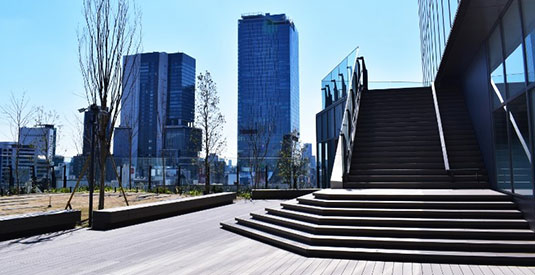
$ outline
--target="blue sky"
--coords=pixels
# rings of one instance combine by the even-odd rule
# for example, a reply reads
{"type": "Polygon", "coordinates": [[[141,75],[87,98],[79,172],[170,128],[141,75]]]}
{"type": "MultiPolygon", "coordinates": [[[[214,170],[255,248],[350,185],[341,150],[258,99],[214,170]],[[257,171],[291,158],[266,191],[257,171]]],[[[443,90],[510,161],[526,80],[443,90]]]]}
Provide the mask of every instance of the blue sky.
{"type": "MultiPolygon", "coordinates": [[[[370,81],[422,81],[417,0],[385,0],[379,1],[359,0],[337,1],[274,0],[266,1],[238,0],[173,1],[169,0],[137,1],[142,14],[143,40],[143,51],[185,52],[197,59],[197,72],[209,70],[217,83],[223,113],[226,117],[225,134],[229,143],[223,155],[235,159],[236,148],[237,90],[237,22],[241,14],[254,12],[285,13],[294,21],[299,33],[300,105],[300,123],[302,141],[315,144],[315,114],[321,110],[320,80],[344,57],[356,46],[360,46],[360,54],[366,57],[370,81]]],[[[71,156],[77,153],[74,148],[72,123],[77,109],[86,105],[77,56],[77,43],[76,32],[82,20],[81,1],[67,0],[49,0],[45,1],[19,0],[15,1],[0,1],[0,101],[3,105],[11,92],[18,94],[25,91],[31,99],[30,104],[56,110],[61,115],[63,127],[57,153],[71,156]]],[[[0,140],[11,140],[11,135],[4,117],[0,121],[0,140]]]]}

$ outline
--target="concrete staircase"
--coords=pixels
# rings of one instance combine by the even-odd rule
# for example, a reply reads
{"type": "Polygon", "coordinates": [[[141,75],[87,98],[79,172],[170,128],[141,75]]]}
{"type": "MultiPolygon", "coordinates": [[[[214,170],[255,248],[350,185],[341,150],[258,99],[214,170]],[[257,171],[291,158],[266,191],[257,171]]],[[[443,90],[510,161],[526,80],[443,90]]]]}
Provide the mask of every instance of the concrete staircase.
{"type": "Polygon", "coordinates": [[[430,88],[417,88],[374,91],[365,92],[362,96],[351,168],[343,189],[325,189],[283,203],[277,208],[273,208],[228,222],[221,223],[223,228],[310,257],[344,258],[389,261],[402,261],[503,265],[535,265],[535,234],[509,195],[488,189],[488,180],[462,97],[457,95],[439,96],[443,124],[453,173],[445,172],[431,92],[430,88]]]}

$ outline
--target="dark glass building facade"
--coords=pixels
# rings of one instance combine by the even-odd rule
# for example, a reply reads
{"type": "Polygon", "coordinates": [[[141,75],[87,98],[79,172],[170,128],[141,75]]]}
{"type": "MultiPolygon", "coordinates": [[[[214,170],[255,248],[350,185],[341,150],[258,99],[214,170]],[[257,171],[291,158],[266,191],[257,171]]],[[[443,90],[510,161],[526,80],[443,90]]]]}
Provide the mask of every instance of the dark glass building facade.
{"type": "Polygon", "coordinates": [[[535,213],[533,196],[535,191],[533,177],[534,173],[533,154],[535,147],[535,0],[497,0],[493,1],[473,0],[469,1],[419,0],[424,81],[435,84],[438,93],[450,89],[460,90],[464,96],[492,186],[497,189],[514,194],[523,206],[531,205],[524,209],[526,213],[535,213]]]}
{"type": "Polygon", "coordinates": [[[122,102],[121,122],[115,137],[114,154],[123,156],[129,151],[119,140],[127,140],[127,136],[132,135],[131,141],[132,153],[134,158],[160,157],[164,153],[167,157],[186,158],[185,162],[196,155],[190,136],[194,119],[195,97],[195,59],[183,53],[177,53],[169,54],[161,52],[153,52],[124,57],[125,71],[124,94],[122,102]]]}
{"type": "MultiPolygon", "coordinates": [[[[279,154],[284,135],[299,130],[299,87],[298,64],[298,34],[293,22],[283,14],[274,15],[266,14],[242,16],[238,23],[238,130],[238,162],[243,167],[247,167],[252,153],[248,136],[268,129],[270,138],[266,159],[276,160],[279,154]]],[[[273,163],[269,164],[273,168],[273,163]]]]}
{"type": "Polygon", "coordinates": [[[337,144],[343,118],[343,114],[348,92],[350,78],[353,72],[353,65],[357,56],[358,48],[356,48],[322,79],[321,84],[322,106],[323,110],[316,114],[316,160],[317,186],[321,188],[329,188],[331,172],[333,167],[337,144]]]}

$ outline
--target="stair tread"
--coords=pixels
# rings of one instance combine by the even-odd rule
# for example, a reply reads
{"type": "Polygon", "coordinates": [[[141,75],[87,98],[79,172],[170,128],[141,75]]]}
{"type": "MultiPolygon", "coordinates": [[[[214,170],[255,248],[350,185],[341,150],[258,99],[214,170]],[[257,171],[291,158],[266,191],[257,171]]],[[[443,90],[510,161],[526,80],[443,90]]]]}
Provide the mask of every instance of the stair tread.
{"type": "Polygon", "coordinates": [[[491,219],[485,218],[481,219],[463,218],[432,218],[410,217],[372,217],[374,216],[366,217],[343,216],[337,215],[323,216],[312,213],[296,211],[295,210],[279,208],[266,208],[267,211],[278,212],[286,213],[311,218],[319,221],[324,220],[338,220],[355,221],[364,220],[387,221],[395,221],[426,222],[455,222],[478,223],[489,223],[493,222],[508,223],[526,223],[526,221],[522,219],[491,219]]]}
{"type": "Polygon", "coordinates": [[[515,203],[511,201],[445,201],[427,201],[419,200],[421,201],[411,200],[404,201],[396,200],[328,200],[315,198],[313,194],[307,194],[309,195],[302,196],[296,199],[300,202],[303,201],[315,201],[320,202],[326,204],[359,204],[368,203],[372,205],[380,203],[405,204],[456,204],[460,205],[481,204],[487,204],[504,205],[506,206],[511,205],[515,205],[515,203]]]}
{"type": "Polygon", "coordinates": [[[441,212],[445,213],[449,212],[458,213],[470,213],[474,212],[481,213],[504,213],[519,214],[522,213],[518,210],[510,210],[512,209],[504,210],[494,209],[490,210],[480,209],[472,209],[468,210],[462,209],[410,209],[412,208],[404,209],[398,208],[394,209],[388,208],[358,208],[336,207],[326,207],[307,205],[299,204],[297,200],[292,200],[290,201],[281,203],[282,206],[289,206],[312,209],[321,211],[340,212],[352,212],[356,211],[377,212],[396,212],[405,213],[412,212],[416,213],[425,212],[441,212]]]}
{"type": "MultiPolygon", "coordinates": [[[[366,236],[336,235],[318,235],[282,226],[263,221],[252,219],[248,219],[249,221],[263,224],[271,226],[280,230],[292,231],[303,235],[309,238],[326,239],[357,240],[371,240],[394,241],[394,240],[406,242],[430,242],[453,243],[462,243],[483,244],[487,243],[502,244],[518,244],[535,245],[535,240],[496,240],[474,239],[453,239],[431,238],[420,238],[378,237],[366,236]]],[[[267,214],[251,213],[257,216],[267,216],[273,219],[278,219],[282,221],[290,222],[312,228],[336,229],[341,228],[352,229],[358,227],[350,226],[319,225],[302,221],[299,221],[267,214]]],[[[239,217],[235,219],[243,220],[248,218],[239,217]]],[[[380,227],[384,229],[388,227],[380,227]]]]}
{"type": "MultiPolygon", "coordinates": [[[[234,223],[222,222],[221,226],[226,229],[230,230],[234,229],[236,233],[249,233],[255,235],[254,237],[262,240],[275,242],[277,246],[281,246],[303,255],[307,255],[322,256],[313,252],[324,254],[328,257],[334,253],[338,252],[345,253],[352,253],[351,256],[364,256],[368,255],[381,256],[396,255],[403,257],[413,255],[430,257],[429,261],[438,256],[447,256],[449,261],[454,257],[458,260],[468,260],[471,258],[489,258],[493,259],[514,258],[525,258],[529,261],[535,260],[535,253],[496,252],[473,252],[426,250],[383,249],[373,248],[352,248],[342,247],[320,246],[313,246],[295,241],[262,231],[234,223]]],[[[423,257],[419,260],[425,260],[423,257]]]]}

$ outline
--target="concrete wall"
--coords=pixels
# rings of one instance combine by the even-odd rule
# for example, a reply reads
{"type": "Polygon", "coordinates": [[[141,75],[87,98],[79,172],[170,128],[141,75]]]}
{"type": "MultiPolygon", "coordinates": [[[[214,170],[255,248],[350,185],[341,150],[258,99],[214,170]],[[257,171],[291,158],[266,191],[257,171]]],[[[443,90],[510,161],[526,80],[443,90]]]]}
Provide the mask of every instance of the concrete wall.
{"type": "Polygon", "coordinates": [[[0,216],[0,241],[39,234],[64,230],[71,229],[75,227],[78,222],[79,224],[81,217],[81,212],[78,210],[62,210],[58,211],[52,211],[18,215],[0,216]]]}
{"type": "Polygon", "coordinates": [[[236,197],[236,193],[226,192],[228,193],[220,193],[201,196],[150,203],[124,207],[112,208],[94,211],[92,229],[99,230],[103,230],[115,228],[134,224],[163,218],[223,205],[232,203],[236,197]]]}

